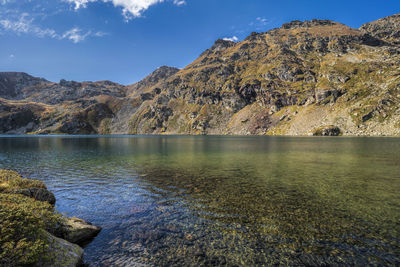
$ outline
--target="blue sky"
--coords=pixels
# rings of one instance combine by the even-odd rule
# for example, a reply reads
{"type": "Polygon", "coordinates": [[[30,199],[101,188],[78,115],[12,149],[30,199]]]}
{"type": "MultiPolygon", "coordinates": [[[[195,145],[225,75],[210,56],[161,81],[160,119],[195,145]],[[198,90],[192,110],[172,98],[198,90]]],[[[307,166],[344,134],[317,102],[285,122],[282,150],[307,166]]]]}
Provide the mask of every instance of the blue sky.
{"type": "Polygon", "coordinates": [[[0,71],[21,71],[53,81],[62,79],[82,81],[110,80],[124,84],[130,84],[139,80],[161,65],[167,65],[182,68],[194,60],[218,38],[234,38],[240,41],[254,31],[263,32],[292,20],[307,20],[315,18],[335,20],[357,28],[364,23],[400,12],[400,0],[367,1],[351,0],[322,1],[266,0],[0,0],[0,71]]]}

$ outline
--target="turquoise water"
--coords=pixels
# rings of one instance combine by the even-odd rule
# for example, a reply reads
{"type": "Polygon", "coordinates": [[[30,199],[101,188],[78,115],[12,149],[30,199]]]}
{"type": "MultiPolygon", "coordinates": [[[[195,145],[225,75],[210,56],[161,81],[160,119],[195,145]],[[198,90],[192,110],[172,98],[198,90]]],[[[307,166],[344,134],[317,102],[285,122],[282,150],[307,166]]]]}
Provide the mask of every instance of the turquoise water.
{"type": "Polygon", "coordinates": [[[400,138],[341,138],[247,137],[189,137],[159,136],[115,137],[59,136],[55,137],[0,137],[0,167],[20,171],[24,176],[43,180],[57,197],[56,210],[94,222],[104,228],[98,237],[85,248],[85,260],[93,266],[169,266],[174,265],[183,266],[254,266],[278,264],[289,265],[400,265],[400,138]]]}

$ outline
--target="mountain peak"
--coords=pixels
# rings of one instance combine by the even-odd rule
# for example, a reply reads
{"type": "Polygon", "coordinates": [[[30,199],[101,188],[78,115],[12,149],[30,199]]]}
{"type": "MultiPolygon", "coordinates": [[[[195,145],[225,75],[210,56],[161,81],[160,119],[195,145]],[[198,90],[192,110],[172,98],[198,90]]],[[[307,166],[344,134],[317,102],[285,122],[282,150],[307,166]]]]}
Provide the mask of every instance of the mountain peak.
{"type": "Polygon", "coordinates": [[[217,39],[214,44],[211,48],[211,50],[221,50],[234,46],[236,43],[234,41],[223,39],[217,39]]]}
{"type": "Polygon", "coordinates": [[[46,79],[34,77],[26,73],[22,72],[0,72],[0,97],[9,98],[15,98],[21,93],[22,89],[32,86],[36,85],[43,82],[48,82],[46,79]]]}
{"type": "Polygon", "coordinates": [[[167,66],[163,65],[157,69],[140,81],[136,83],[129,86],[128,93],[129,94],[142,92],[142,89],[145,88],[151,87],[157,84],[159,81],[164,80],[171,76],[175,74],[180,70],[179,68],[167,66]]]}

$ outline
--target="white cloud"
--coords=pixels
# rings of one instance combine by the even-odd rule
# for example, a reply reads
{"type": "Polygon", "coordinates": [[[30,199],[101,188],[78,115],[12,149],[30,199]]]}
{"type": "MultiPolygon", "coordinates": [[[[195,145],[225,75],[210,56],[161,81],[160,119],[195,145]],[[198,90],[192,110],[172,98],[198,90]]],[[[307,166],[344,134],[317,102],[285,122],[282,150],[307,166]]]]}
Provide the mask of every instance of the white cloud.
{"type": "Polygon", "coordinates": [[[225,38],[223,38],[223,40],[228,41],[237,42],[239,40],[238,37],[234,36],[233,37],[225,38]]]}
{"type": "MultiPolygon", "coordinates": [[[[165,0],[63,0],[70,3],[75,4],[75,9],[84,8],[86,7],[88,3],[101,1],[106,2],[111,2],[116,7],[121,7],[124,17],[128,20],[133,17],[140,17],[144,11],[146,11],[150,6],[167,1],[165,0]]],[[[173,0],[173,4],[180,6],[186,4],[186,0],[173,0]]]]}
{"type": "Polygon", "coordinates": [[[84,41],[91,33],[90,31],[85,33],[82,33],[82,30],[78,28],[73,28],[70,30],[66,31],[63,35],[58,38],[61,39],[68,39],[75,43],[78,43],[84,41]]]}
{"type": "Polygon", "coordinates": [[[181,6],[186,4],[186,1],[182,0],[174,0],[174,2],[173,3],[178,6],[181,6]]]}
{"type": "Polygon", "coordinates": [[[98,1],[96,0],[66,0],[66,2],[67,2],[75,4],[75,9],[78,9],[82,7],[86,7],[87,3],[92,2],[98,1]]]}
{"type": "Polygon", "coordinates": [[[93,33],[90,31],[85,32],[79,28],[75,27],[63,33],[57,33],[54,29],[46,28],[42,28],[34,24],[34,19],[29,17],[29,13],[23,13],[18,20],[4,19],[0,20],[0,29],[7,31],[16,33],[17,35],[22,34],[32,34],[38,37],[42,38],[47,37],[60,40],[66,39],[71,41],[74,43],[78,43],[84,41],[88,36],[101,37],[107,35],[107,33],[101,32],[97,32],[93,33]]]}

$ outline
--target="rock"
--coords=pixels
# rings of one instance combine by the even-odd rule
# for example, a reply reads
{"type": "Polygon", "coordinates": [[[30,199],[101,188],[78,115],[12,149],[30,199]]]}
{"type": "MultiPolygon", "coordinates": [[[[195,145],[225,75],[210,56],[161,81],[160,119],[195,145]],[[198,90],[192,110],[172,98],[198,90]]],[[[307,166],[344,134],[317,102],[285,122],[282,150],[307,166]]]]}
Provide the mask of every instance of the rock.
{"type": "Polygon", "coordinates": [[[142,101],[151,100],[155,97],[154,96],[152,93],[144,93],[140,95],[140,96],[142,100],[142,101]]]}
{"type": "Polygon", "coordinates": [[[363,116],[362,117],[362,121],[365,122],[371,119],[374,115],[374,110],[373,110],[369,112],[363,116]]]}
{"type": "Polygon", "coordinates": [[[318,104],[319,103],[320,103],[327,99],[328,97],[332,96],[331,102],[335,102],[337,98],[339,98],[342,94],[341,92],[335,89],[330,89],[332,90],[316,90],[315,94],[315,98],[318,104]]]}
{"type": "Polygon", "coordinates": [[[248,82],[247,82],[237,89],[237,93],[247,102],[245,103],[250,103],[254,102],[257,96],[257,95],[256,91],[260,89],[261,85],[261,81],[257,80],[254,79],[248,82]]]}
{"type": "Polygon", "coordinates": [[[210,50],[215,52],[216,51],[221,51],[226,49],[227,48],[234,46],[236,43],[232,41],[229,40],[219,39],[217,40],[216,40],[214,44],[211,48],[210,50]]]}
{"type": "Polygon", "coordinates": [[[42,201],[46,201],[52,205],[54,205],[56,201],[56,199],[53,193],[46,189],[42,188],[30,188],[26,189],[20,189],[13,192],[14,193],[20,194],[36,199],[34,200],[42,201]]]}
{"type": "Polygon", "coordinates": [[[91,240],[98,235],[102,228],[95,226],[90,223],[78,218],[72,217],[70,218],[64,218],[62,229],[61,237],[70,242],[77,244],[81,244],[91,240]]]}
{"type": "Polygon", "coordinates": [[[288,81],[295,82],[299,80],[301,80],[302,79],[297,76],[304,74],[303,70],[297,67],[290,67],[286,65],[282,64],[276,70],[277,76],[283,81],[288,81]]]}
{"type": "Polygon", "coordinates": [[[73,119],[65,122],[59,129],[60,132],[68,134],[95,134],[96,132],[90,124],[84,120],[80,118],[75,118],[73,119]]]}
{"type": "Polygon", "coordinates": [[[323,126],[313,130],[312,135],[315,136],[337,136],[341,135],[341,131],[339,127],[331,125],[327,126],[323,126]]]}
{"type": "Polygon", "coordinates": [[[35,115],[29,108],[30,107],[24,107],[22,108],[11,108],[8,113],[5,113],[5,115],[0,114],[0,133],[7,133],[12,131],[13,130],[26,126],[26,128],[29,128],[28,124],[29,125],[34,125],[34,121],[38,121],[35,115]]]}
{"type": "Polygon", "coordinates": [[[83,266],[83,254],[84,252],[82,248],[75,244],[69,242],[60,238],[58,238],[47,232],[45,232],[46,237],[49,242],[48,252],[46,256],[34,265],[34,267],[72,267],[83,266]]]}

